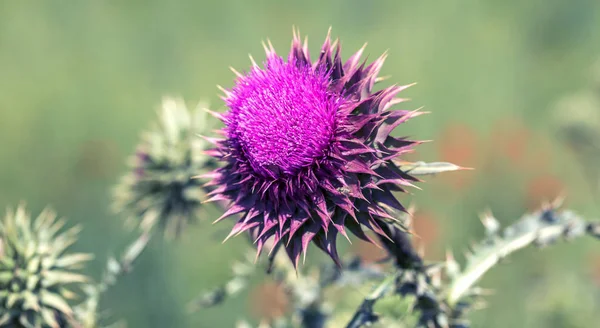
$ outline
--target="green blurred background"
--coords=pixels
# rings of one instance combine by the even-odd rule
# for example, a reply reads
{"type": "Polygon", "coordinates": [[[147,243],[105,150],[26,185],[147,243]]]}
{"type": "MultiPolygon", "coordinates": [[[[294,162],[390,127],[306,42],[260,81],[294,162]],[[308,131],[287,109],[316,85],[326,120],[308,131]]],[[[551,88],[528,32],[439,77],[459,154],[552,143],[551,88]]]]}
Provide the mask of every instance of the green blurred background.
{"type": "MultiPolygon", "coordinates": [[[[414,100],[406,108],[424,107],[431,112],[401,127],[401,134],[434,141],[422,146],[408,159],[445,160],[477,169],[432,178],[401,200],[418,205],[421,222],[417,229],[425,237],[428,258],[439,259],[447,246],[459,253],[483,231],[476,214],[489,207],[503,223],[512,221],[544,200],[566,191],[568,207],[594,218],[600,214],[586,177],[573,152],[560,143],[556,135],[556,110],[558,101],[588,88],[593,78],[590,67],[600,58],[600,2],[595,0],[467,1],[341,1],[13,1],[0,2],[0,207],[13,206],[24,199],[35,213],[50,203],[59,213],[85,225],[78,249],[98,254],[89,271],[93,274],[103,267],[105,257],[119,251],[132,236],[122,229],[122,219],[109,212],[110,189],[125,169],[125,158],[134,150],[140,131],[150,125],[163,94],[183,95],[191,106],[203,98],[222,109],[215,85],[232,86],[233,75],[227,66],[243,70],[249,67],[248,52],[263,60],[261,41],[269,37],[280,54],[288,51],[293,24],[308,36],[311,52],[316,53],[329,27],[342,39],[345,57],[368,41],[367,52],[372,60],[387,49],[390,55],[381,73],[392,76],[391,83],[419,83],[404,94],[414,100]]],[[[165,246],[156,239],[132,272],[110,291],[103,305],[110,317],[126,319],[130,327],[231,327],[237,319],[254,318],[246,294],[222,307],[188,315],[184,305],[198,293],[227,280],[230,262],[244,254],[243,238],[220,245],[229,226],[212,226],[207,221],[191,229],[182,241],[165,246]]],[[[594,241],[580,241],[541,251],[533,249],[519,253],[485,277],[483,285],[498,291],[488,298],[490,308],[472,314],[475,327],[593,327],[600,318],[600,253],[594,241]]]]}

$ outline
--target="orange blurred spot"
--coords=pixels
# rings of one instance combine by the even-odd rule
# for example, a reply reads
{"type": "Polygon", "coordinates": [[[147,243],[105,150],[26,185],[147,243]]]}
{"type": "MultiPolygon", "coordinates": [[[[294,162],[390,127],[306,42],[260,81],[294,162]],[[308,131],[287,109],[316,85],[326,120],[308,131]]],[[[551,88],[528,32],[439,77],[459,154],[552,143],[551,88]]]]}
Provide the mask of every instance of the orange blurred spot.
{"type": "Polygon", "coordinates": [[[491,139],[491,147],[490,151],[494,152],[499,155],[508,159],[513,166],[522,167],[525,163],[527,152],[531,137],[531,132],[523,123],[520,119],[512,118],[508,118],[497,121],[492,130],[491,139]]]}
{"type": "Polygon", "coordinates": [[[591,276],[592,282],[596,285],[594,286],[600,287],[600,256],[596,254],[592,256],[591,256],[589,261],[591,268],[591,276]]]}
{"type": "Polygon", "coordinates": [[[436,254],[439,250],[436,249],[439,244],[438,239],[440,236],[439,224],[433,213],[426,211],[417,211],[413,216],[412,225],[411,229],[417,235],[413,237],[413,244],[417,249],[424,248],[426,255],[436,254]]]}
{"type": "Polygon", "coordinates": [[[535,145],[534,149],[529,150],[528,155],[526,166],[527,170],[533,172],[539,173],[540,171],[544,171],[548,169],[550,163],[552,163],[555,154],[552,149],[551,140],[546,136],[541,136],[534,139],[533,142],[535,145]]]}
{"type": "MultiPolygon", "coordinates": [[[[426,255],[438,255],[438,251],[437,247],[439,244],[437,239],[440,235],[439,224],[432,212],[425,211],[416,211],[413,215],[412,224],[409,230],[414,234],[411,238],[414,247],[418,250],[424,247],[426,255]]],[[[388,257],[388,253],[382,248],[377,247],[373,244],[359,240],[358,240],[352,244],[352,252],[357,256],[365,263],[373,264],[388,257]]],[[[370,236],[374,239],[377,237],[370,236]]]]}
{"type": "MultiPolygon", "coordinates": [[[[478,159],[477,150],[477,138],[476,134],[469,126],[462,124],[453,124],[448,126],[437,139],[438,151],[438,160],[449,162],[466,167],[476,167],[478,159]]],[[[475,175],[455,172],[453,173],[443,174],[440,176],[441,180],[457,189],[463,189],[469,186],[474,180],[475,175]]]]}
{"type": "Polygon", "coordinates": [[[256,319],[263,320],[272,321],[285,315],[289,308],[289,298],[283,286],[275,282],[266,282],[254,287],[249,296],[249,306],[250,312],[256,319]]]}
{"type": "Polygon", "coordinates": [[[361,259],[362,262],[367,263],[374,263],[385,258],[386,258],[387,254],[385,250],[376,246],[375,245],[361,240],[357,240],[357,242],[353,242],[352,248],[352,252],[361,259]]]}
{"type": "Polygon", "coordinates": [[[469,126],[462,124],[454,124],[447,127],[438,138],[439,156],[441,161],[448,161],[463,166],[470,166],[474,164],[475,160],[476,136],[473,130],[469,126]]]}
{"type": "Polygon", "coordinates": [[[526,192],[526,205],[529,210],[538,210],[544,202],[551,202],[563,193],[565,189],[565,187],[562,181],[554,176],[545,174],[537,177],[529,181],[526,192]]]}

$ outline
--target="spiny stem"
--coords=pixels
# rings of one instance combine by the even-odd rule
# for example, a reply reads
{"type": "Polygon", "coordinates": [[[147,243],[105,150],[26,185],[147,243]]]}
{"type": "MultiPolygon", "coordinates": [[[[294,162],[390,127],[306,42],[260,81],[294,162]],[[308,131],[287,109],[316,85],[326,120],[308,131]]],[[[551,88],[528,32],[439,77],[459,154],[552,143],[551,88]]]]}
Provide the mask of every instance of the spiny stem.
{"type": "MultiPolygon", "coordinates": [[[[79,305],[77,309],[79,322],[76,327],[97,327],[97,310],[102,294],[108,290],[108,288],[114,285],[119,277],[131,271],[133,263],[145,249],[151,237],[150,233],[144,231],[139,237],[129,244],[121,256],[119,260],[112,257],[108,259],[105,270],[99,283],[87,290],[87,297],[85,301],[79,305]]],[[[113,327],[122,327],[117,324],[113,327]]]]}
{"type": "Polygon", "coordinates": [[[570,211],[559,213],[551,211],[545,211],[537,215],[529,215],[506,229],[504,238],[492,237],[492,246],[473,256],[465,268],[452,282],[447,291],[447,302],[452,308],[480,278],[503,258],[518,250],[526,247],[534,243],[547,244],[563,236],[571,238],[582,236],[586,233],[586,229],[591,235],[591,228],[594,224],[585,222],[582,218],[570,211]]]}
{"type": "Polygon", "coordinates": [[[127,247],[121,256],[119,261],[113,258],[109,259],[106,270],[98,287],[100,292],[104,292],[107,288],[115,283],[118,277],[130,271],[135,260],[136,260],[146,247],[151,237],[150,232],[143,232],[139,237],[130,244],[127,247]]]}
{"type": "MultiPolygon", "coordinates": [[[[469,254],[466,267],[462,271],[451,255],[441,268],[445,268],[447,274],[446,279],[442,279],[438,269],[429,272],[426,267],[415,267],[410,271],[419,275],[425,275],[421,289],[433,292],[432,297],[427,297],[427,302],[417,301],[414,305],[414,310],[421,311],[420,326],[431,327],[466,327],[461,317],[465,314],[464,310],[457,311],[459,301],[469,295],[482,295],[476,290],[475,285],[481,277],[503,258],[518,250],[533,244],[540,246],[548,245],[561,238],[570,239],[587,235],[600,239],[600,222],[589,222],[573,212],[568,210],[557,212],[555,206],[532,214],[526,215],[519,221],[507,227],[500,233],[500,225],[490,214],[483,220],[486,228],[487,236],[482,242],[474,246],[473,252],[469,254]]],[[[377,300],[385,296],[391,285],[398,287],[405,283],[413,284],[410,279],[406,280],[406,275],[399,276],[399,271],[390,275],[370,294],[366,297],[346,328],[358,328],[377,321],[377,316],[373,312],[373,306],[377,300]]],[[[427,295],[420,291],[416,290],[404,294],[413,294],[419,298],[427,295]]]]}
{"type": "Polygon", "coordinates": [[[398,273],[396,273],[391,275],[386,278],[365,298],[357,311],[351,320],[345,328],[358,328],[363,326],[364,324],[373,322],[377,320],[377,316],[373,312],[373,307],[377,300],[383,297],[390,289],[395,283],[396,278],[398,277],[398,273]]]}

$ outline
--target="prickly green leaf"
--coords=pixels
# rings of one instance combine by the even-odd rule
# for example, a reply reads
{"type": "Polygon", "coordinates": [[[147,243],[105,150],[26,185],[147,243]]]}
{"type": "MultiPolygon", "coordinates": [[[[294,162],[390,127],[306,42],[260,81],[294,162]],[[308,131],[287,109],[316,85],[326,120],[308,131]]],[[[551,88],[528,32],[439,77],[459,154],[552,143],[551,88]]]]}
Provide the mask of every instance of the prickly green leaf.
{"type": "Polygon", "coordinates": [[[405,162],[400,164],[400,168],[401,170],[414,176],[425,175],[431,175],[440,173],[447,172],[462,170],[467,170],[470,168],[465,168],[451,163],[445,162],[433,162],[429,163],[423,162],[415,162],[413,163],[405,162]]]}

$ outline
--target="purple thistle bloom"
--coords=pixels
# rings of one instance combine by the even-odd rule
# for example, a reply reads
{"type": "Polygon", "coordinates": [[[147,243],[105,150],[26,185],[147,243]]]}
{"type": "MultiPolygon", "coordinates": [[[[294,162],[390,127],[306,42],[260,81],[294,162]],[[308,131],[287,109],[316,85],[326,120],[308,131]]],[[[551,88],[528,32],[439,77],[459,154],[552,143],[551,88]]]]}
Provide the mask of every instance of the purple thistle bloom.
{"type": "Polygon", "coordinates": [[[390,210],[405,211],[392,192],[402,191],[416,179],[401,171],[391,160],[409,151],[418,142],[389,136],[394,127],[421,113],[415,111],[389,110],[392,106],[405,100],[395,96],[409,86],[392,86],[379,91],[372,91],[386,56],[382,56],[369,65],[360,62],[362,48],[343,63],[340,56],[340,46],[336,40],[332,45],[329,34],[315,63],[310,60],[306,42],[302,44],[298,33],[294,32],[291,50],[286,61],[278,56],[271,45],[265,47],[267,57],[263,69],[255,63],[246,75],[239,74],[234,87],[230,90],[223,90],[229,111],[224,115],[213,113],[225,123],[222,140],[213,140],[217,147],[207,152],[223,162],[224,166],[204,176],[213,179],[206,185],[215,187],[208,201],[230,201],[231,205],[218,221],[235,214],[241,215],[228,237],[247,231],[254,238],[259,254],[267,241],[285,248],[295,267],[311,241],[339,264],[336,243],[338,233],[348,238],[346,229],[361,239],[373,242],[362,229],[374,231],[382,238],[390,239],[387,229],[381,229],[386,220],[391,219],[390,210]]]}

